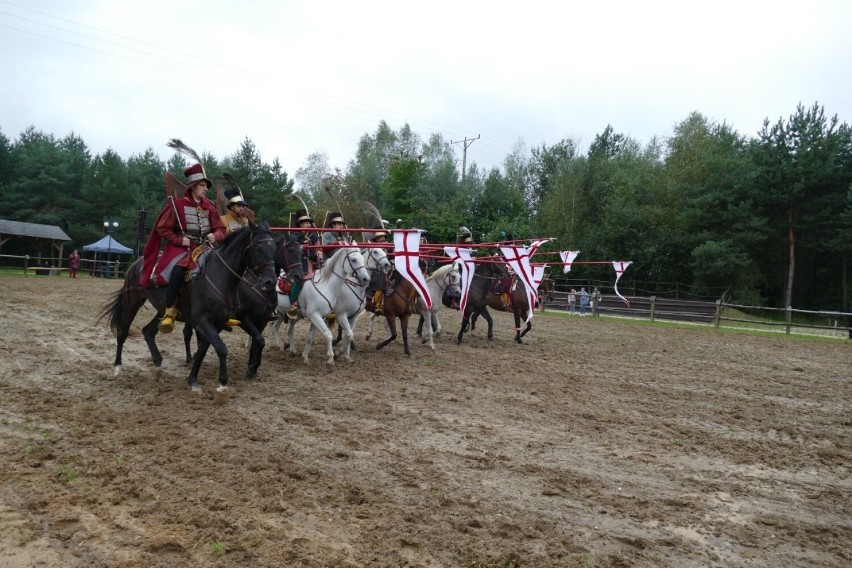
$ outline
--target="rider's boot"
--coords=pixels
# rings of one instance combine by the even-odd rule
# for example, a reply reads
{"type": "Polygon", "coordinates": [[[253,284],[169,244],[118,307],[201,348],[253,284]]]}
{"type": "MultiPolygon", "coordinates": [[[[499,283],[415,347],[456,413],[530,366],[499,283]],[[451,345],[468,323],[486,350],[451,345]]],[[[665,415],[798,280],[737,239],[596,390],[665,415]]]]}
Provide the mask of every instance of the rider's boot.
{"type": "Polygon", "coordinates": [[[179,316],[179,313],[177,307],[173,306],[166,309],[164,315],[159,324],[159,331],[162,333],[171,333],[174,327],[175,321],[179,316]]]}
{"type": "Polygon", "coordinates": [[[234,318],[230,317],[226,320],[225,324],[225,327],[236,327],[240,325],[241,321],[234,318]]]}
{"type": "Polygon", "coordinates": [[[298,317],[299,315],[299,307],[298,302],[296,302],[292,304],[288,310],[287,315],[289,319],[294,319],[298,317]]]}
{"type": "Polygon", "coordinates": [[[383,291],[380,289],[374,293],[373,302],[374,310],[377,312],[381,311],[383,307],[383,291]]]}

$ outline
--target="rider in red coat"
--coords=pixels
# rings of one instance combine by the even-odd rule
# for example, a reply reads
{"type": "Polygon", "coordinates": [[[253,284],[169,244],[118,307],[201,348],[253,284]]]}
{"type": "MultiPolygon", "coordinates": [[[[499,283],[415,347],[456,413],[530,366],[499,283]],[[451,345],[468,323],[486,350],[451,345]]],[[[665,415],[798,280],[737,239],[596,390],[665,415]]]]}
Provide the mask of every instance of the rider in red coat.
{"type": "MultiPolygon", "coordinates": [[[[205,175],[202,164],[195,164],[185,170],[184,174],[187,179],[183,198],[170,199],[156,221],[143,253],[143,272],[142,285],[148,287],[167,285],[165,304],[167,308],[159,326],[160,332],[170,333],[178,316],[177,301],[186,270],[195,268],[193,251],[206,240],[211,247],[224,239],[227,231],[216,209],[215,204],[206,197],[206,193],[213,185],[205,175]]],[[[229,321],[227,325],[239,325],[229,321]]]]}

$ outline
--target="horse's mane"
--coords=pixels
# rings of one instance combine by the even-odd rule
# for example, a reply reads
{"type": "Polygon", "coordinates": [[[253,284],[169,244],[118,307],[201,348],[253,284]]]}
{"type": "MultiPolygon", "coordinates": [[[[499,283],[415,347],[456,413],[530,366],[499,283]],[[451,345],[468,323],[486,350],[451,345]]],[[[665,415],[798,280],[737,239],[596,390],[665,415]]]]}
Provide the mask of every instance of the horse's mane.
{"type": "Polygon", "coordinates": [[[426,278],[427,281],[436,280],[440,278],[444,278],[447,274],[447,273],[451,271],[455,265],[454,263],[450,263],[436,269],[431,275],[426,278]]]}
{"type": "Polygon", "coordinates": [[[339,248],[329,257],[326,260],[322,267],[315,271],[315,275],[313,279],[315,283],[321,283],[328,279],[330,274],[342,264],[349,253],[360,250],[356,247],[348,246],[339,248]]]}

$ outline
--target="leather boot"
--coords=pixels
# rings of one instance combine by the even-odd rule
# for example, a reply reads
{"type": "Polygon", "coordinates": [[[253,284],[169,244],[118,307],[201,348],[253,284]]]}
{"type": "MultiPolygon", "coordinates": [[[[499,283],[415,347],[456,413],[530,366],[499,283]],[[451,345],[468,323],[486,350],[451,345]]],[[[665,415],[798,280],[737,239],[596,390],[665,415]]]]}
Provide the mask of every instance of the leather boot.
{"type": "Polygon", "coordinates": [[[226,320],[225,325],[227,327],[236,327],[240,325],[241,321],[234,318],[230,318],[226,320]]]}
{"type": "Polygon", "coordinates": [[[178,317],[179,313],[177,307],[170,307],[165,310],[165,313],[159,324],[159,331],[162,333],[171,333],[174,327],[175,321],[178,317]]]}

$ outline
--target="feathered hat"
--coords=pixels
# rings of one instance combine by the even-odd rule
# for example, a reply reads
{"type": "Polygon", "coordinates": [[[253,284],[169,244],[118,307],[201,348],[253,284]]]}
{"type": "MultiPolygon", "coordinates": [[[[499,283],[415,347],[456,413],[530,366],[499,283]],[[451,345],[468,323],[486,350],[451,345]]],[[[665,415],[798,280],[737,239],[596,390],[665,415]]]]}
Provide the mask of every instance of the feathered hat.
{"type": "Polygon", "coordinates": [[[345,225],[344,219],[339,211],[328,211],[325,217],[324,228],[329,228],[335,223],[340,223],[345,225]]]}
{"type": "Polygon", "coordinates": [[[190,190],[201,181],[205,181],[210,189],[214,185],[207,177],[202,164],[202,160],[195,150],[189,147],[179,139],[171,139],[167,144],[168,147],[172,148],[178,152],[186,155],[192,158],[197,162],[184,170],[184,175],[186,178],[185,195],[189,195],[190,190]]]}

